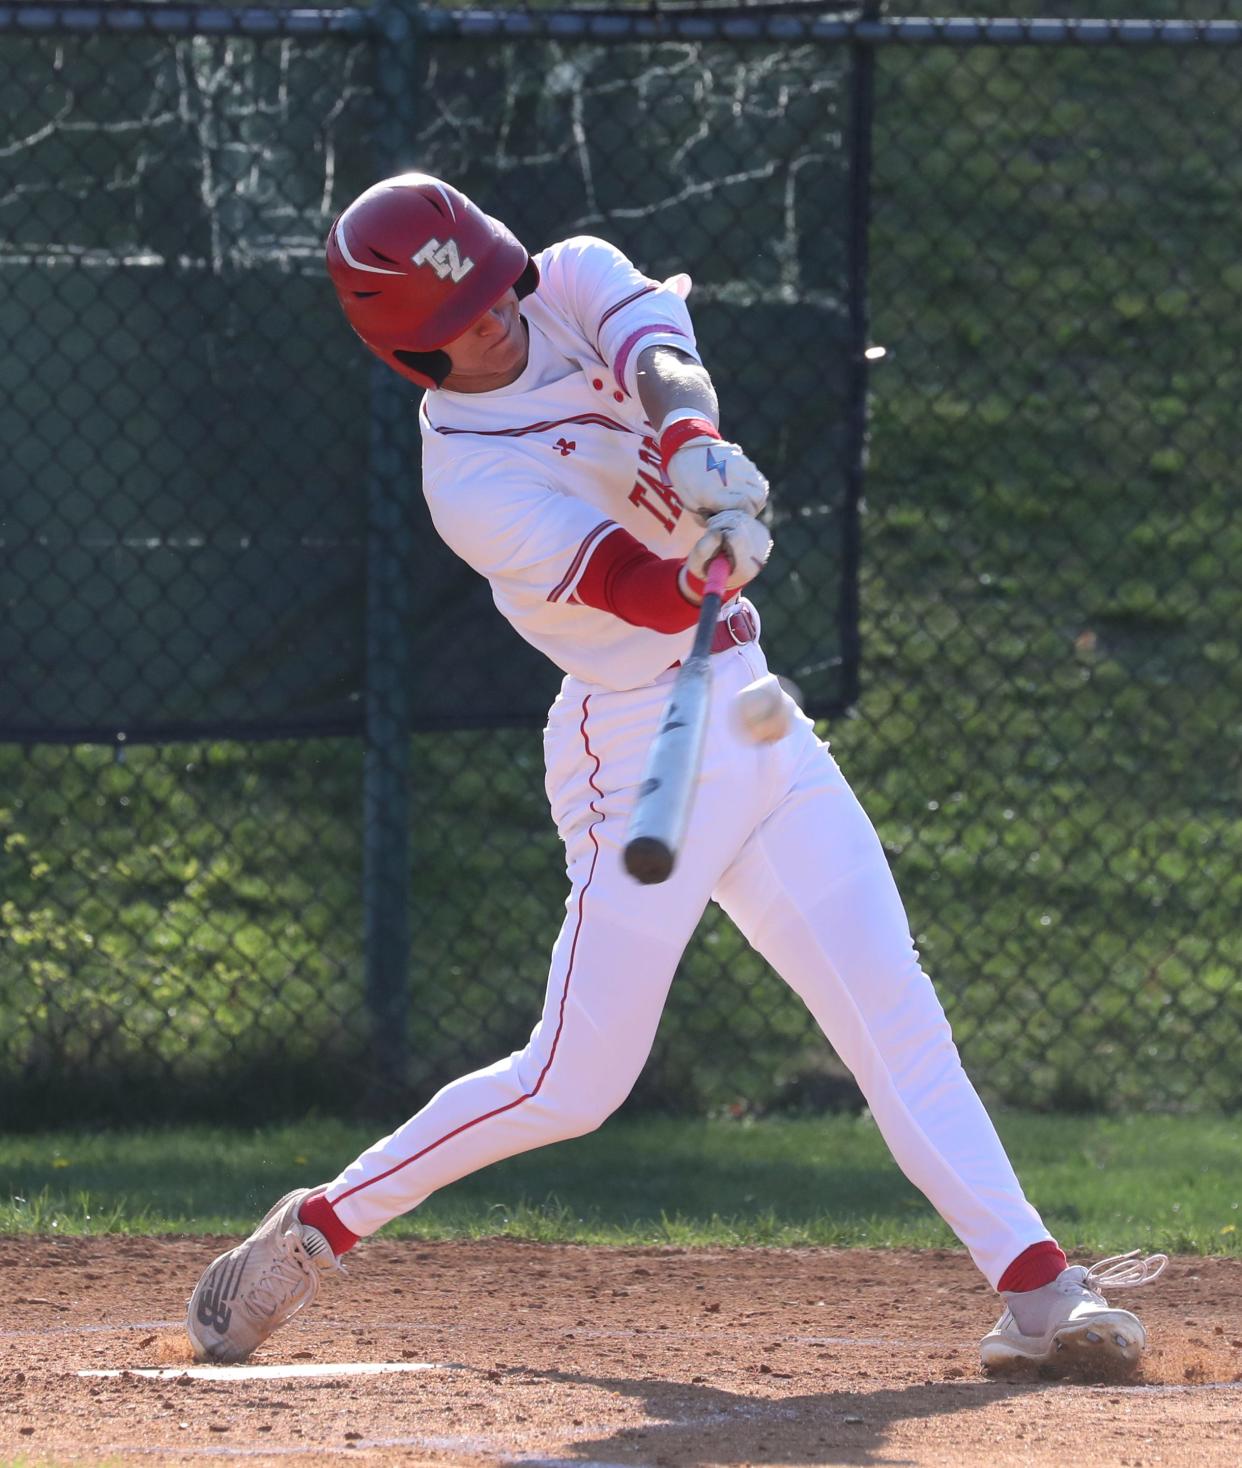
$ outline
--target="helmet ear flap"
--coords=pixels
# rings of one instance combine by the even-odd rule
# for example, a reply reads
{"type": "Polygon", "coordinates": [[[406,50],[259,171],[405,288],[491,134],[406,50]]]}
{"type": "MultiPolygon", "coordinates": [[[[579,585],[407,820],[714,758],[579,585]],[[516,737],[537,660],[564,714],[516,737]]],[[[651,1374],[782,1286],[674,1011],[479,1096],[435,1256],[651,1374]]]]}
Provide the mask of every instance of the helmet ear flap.
{"type": "Polygon", "coordinates": [[[418,352],[401,349],[393,349],[393,358],[407,369],[424,377],[437,389],[441,386],[452,370],[451,360],[446,352],[439,350],[418,352]]]}
{"type": "Polygon", "coordinates": [[[540,278],[538,268],[533,258],[528,258],[527,264],[512,287],[519,300],[533,293],[539,283],[540,278]]]}

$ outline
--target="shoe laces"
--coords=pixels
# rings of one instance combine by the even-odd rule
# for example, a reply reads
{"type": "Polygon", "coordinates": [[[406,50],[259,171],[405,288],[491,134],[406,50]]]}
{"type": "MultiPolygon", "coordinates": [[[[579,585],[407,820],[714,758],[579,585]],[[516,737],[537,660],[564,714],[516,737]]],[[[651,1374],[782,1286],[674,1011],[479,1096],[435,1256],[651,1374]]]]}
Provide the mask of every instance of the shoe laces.
{"type": "Polygon", "coordinates": [[[1083,1282],[1086,1286],[1099,1290],[1137,1287],[1152,1282],[1161,1274],[1168,1263],[1168,1256],[1162,1253],[1143,1255],[1141,1250],[1136,1249],[1125,1254],[1109,1257],[1097,1262],[1086,1271],[1083,1282]]]}
{"type": "Polygon", "coordinates": [[[1077,1288],[1087,1291],[1103,1304],[1107,1304],[1105,1294],[1114,1290],[1137,1287],[1154,1281],[1163,1271],[1168,1262],[1168,1256],[1163,1254],[1143,1255],[1141,1250],[1134,1250],[1124,1254],[1105,1258],[1087,1269],[1082,1266],[1075,1266],[1067,1283],[1070,1290],[1077,1288]]]}
{"type": "Polygon", "coordinates": [[[287,1305],[291,1297],[298,1295],[304,1288],[309,1272],[294,1253],[282,1253],[273,1256],[251,1285],[247,1301],[255,1313],[265,1318],[270,1318],[287,1305]]]}

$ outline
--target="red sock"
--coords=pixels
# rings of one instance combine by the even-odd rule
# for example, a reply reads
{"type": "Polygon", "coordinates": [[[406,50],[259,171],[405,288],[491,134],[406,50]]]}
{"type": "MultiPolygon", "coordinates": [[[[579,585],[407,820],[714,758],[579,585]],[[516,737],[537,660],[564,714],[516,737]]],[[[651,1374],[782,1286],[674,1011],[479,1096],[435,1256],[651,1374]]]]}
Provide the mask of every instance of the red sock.
{"type": "Polygon", "coordinates": [[[1027,1292],[1051,1283],[1067,1266],[1067,1260],[1063,1251],[1055,1241],[1047,1240],[1031,1246],[1024,1251],[1007,1267],[997,1286],[998,1292],[1027,1292]]]}
{"type": "Polygon", "coordinates": [[[324,1235],[335,1256],[339,1257],[350,1250],[359,1241],[359,1237],[349,1230],[340,1220],[325,1195],[325,1190],[321,1189],[311,1193],[298,1208],[299,1221],[309,1224],[324,1235]]]}

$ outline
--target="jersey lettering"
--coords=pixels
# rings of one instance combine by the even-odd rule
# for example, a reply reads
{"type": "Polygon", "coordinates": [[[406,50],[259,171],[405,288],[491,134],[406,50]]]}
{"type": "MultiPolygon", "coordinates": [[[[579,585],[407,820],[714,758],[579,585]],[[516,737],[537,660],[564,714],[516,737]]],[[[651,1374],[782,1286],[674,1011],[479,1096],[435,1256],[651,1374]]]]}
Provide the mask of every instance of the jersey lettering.
{"type": "Polygon", "coordinates": [[[426,242],[412,258],[414,265],[430,265],[441,280],[450,277],[455,285],[460,282],[474,267],[474,261],[468,257],[463,260],[460,255],[456,241],[450,239],[443,244],[433,237],[426,242]]]}
{"type": "Polygon", "coordinates": [[[671,534],[682,514],[682,506],[671,486],[660,482],[641,469],[629,496],[630,503],[640,505],[654,515],[667,532],[671,534]]]}
{"type": "Polygon", "coordinates": [[[637,479],[629,495],[629,501],[646,509],[659,521],[667,533],[671,534],[682,513],[682,504],[665,477],[656,441],[651,437],[645,436],[639,451],[639,461],[656,472],[652,474],[639,469],[637,479]]]}

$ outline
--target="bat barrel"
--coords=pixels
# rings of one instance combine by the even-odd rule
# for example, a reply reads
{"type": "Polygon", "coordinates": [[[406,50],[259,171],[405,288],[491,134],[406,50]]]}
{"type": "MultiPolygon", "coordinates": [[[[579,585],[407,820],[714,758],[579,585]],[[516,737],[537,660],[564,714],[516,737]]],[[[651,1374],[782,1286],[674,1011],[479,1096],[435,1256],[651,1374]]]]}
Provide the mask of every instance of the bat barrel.
{"type": "Polygon", "coordinates": [[[694,792],[705,731],[711,678],[707,655],[689,658],[680,670],[658,732],[653,741],[629,827],[624,857],[627,871],[639,881],[648,884],[663,882],[672,872],[686,827],[694,792]]]}
{"type": "Polygon", "coordinates": [[[637,836],[628,840],[624,853],[624,861],[627,872],[639,882],[646,885],[663,883],[671,874],[675,860],[674,853],[666,842],[655,836],[637,836]]]}
{"type": "Polygon", "coordinates": [[[727,556],[720,554],[710,564],[692,650],[679,671],[649,754],[627,833],[624,861],[627,872],[641,883],[650,885],[664,882],[673,871],[688,822],[704,739],[711,678],[709,663],[710,651],[729,567],[727,556]]]}

